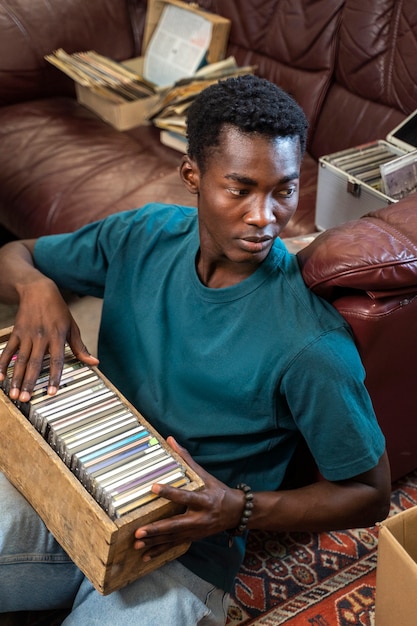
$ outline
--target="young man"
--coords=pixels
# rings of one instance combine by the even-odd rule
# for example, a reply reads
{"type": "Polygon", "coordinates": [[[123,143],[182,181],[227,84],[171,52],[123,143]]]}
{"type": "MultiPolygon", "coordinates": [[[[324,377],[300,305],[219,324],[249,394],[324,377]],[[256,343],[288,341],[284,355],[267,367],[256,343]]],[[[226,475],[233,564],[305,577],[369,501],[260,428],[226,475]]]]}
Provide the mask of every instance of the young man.
{"type": "Polygon", "coordinates": [[[198,196],[198,209],[156,204],[114,216],[74,233],[9,244],[1,251],[0,297],[20,305],[12,335],[0,361],[0,378],[14,353],[19,351],[11,383],[11,398],[29,400],[45,352],[51,355],[49,393],[54,394],[59,383],[65,340],[82,362],[96,363],[83,344],[78,329],[59,292],[59,287],[104,298],[99,345],[100,368],[202,477],[206,488],[197,494],[166,486],[154,486],[155,493],[186,506],[186,513],[138,528],[131,549],[146,548],[146,560],[179,542],[193,542],[186,555],[108,597],[101,597],[59,548],[30,507],[4,478],[1,484],[0,564],[7,564],[8,576],[0,575],[0,611],[66,606],[72,609],[64,625],[87,624],[165,624],[225,624],[227,597],[243,557],[246,529],[317,531],[370,525],[387,515],[391,481],[383,442],[363,380],[365,375],[348,326],[334,309],[305,288],[295,257],[289,254],[278,237],[297,207],[300,166],[306,140],[306,118],[294,100],[273,84],[250,75],[222,81],[203,92],[190,108],[188,119],[189,152],[181,161],[180,174],[189,192],[198,196]],[[279,490],[300,438],[306,440],[323,478],[307,487],[279,490]]]}

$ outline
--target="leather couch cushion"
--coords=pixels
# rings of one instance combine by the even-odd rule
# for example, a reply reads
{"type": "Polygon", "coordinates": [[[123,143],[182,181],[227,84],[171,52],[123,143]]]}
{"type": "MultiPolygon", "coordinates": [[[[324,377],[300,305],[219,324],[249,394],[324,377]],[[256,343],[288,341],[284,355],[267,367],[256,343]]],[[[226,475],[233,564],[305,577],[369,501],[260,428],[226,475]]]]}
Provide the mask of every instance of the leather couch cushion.
{"type": "Polygon", "coordinates": [[[388,133],[416,108],[417,96],[416,68],[417,46],[417,4],[415,0],[369,2],[362,0],[349,0],[345,2],[339,36],[339,46],[336,58],[335,77],[327,96],[309,150],[315,158],[370,141],[385,139],[388,133]]]}
{"type": "Polygon", "coordinates": [[[404,111],[414,111],[416,99],[415,58],[411,51],[416,49],[417,3],[413,0],[403,0],[399,2],[367,2],[363,0],[349,0],[345,6],[340,34],[340,43],[336,73],[336,80],[358,96],[404,111]]]}
{"type": "Polygon", "coordinates": [[[381,298],[393,295],[407,294],[417,292],[417,230],[416,193],[399,202],[370,213],[358,220],[346,223],[323,232],[307,247],[298,253],[298,258],[306,284],[319,295],[331,301],[352,290],[364,291],[372,298],[381,298]]]}
{"type": "Polygon", "coordinates": [[[223,15],[231,20],[231,30],[229,39],[228,54],[233,54],[240,65],[256,65],[258,75],[266,77],[285,88],[298,102],[303,108],[313,129],[332,77],[337,49],[337,36],[344,4],[343,0],[308,2],[304,0],[254,0],[242,3],[242,0],[200,0],[200,5],[207,9],[223,15]]]}
{"type": "Polygon", "coordinates": [[[0,153],[0,170],[2,174],[2,190],[0,204],[3,225],[12,233],[18,233],[21,238],[74,230],[86,224],[116,212],[139,207],[150,201],[166,202],[174,200],[179,204],[194,205],[195,197],[186,190],[179,176],[178,167],[181,157],[179,153],[161,146],[157,129],[151,126],[143,126],[128,133],[120,133],[70,98],[52,98],[0,108],[0,130],[2,149],[0,153]]]}

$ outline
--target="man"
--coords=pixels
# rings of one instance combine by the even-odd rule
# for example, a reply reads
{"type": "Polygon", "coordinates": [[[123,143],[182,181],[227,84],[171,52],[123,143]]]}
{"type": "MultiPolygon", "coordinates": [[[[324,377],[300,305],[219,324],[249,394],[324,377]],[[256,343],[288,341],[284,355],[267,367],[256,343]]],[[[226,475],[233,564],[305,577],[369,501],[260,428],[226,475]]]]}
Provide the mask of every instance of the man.
{"type": "Polygon", "coordinates": [[[307,119],[295,101],[272,83],[249,75],[220,82],[204,91],[191,106],[188,117],[188,154],[181,161],[180,174],[187,189],[198,197],[198,209],[156,204],[114,216],[74,233],[9,244],[1,250],[1,299],[20,304],[14,329],[0,362],[1,378],[14,352],[19,352],[12,376],[10,397],[26,401],[30,398],[44,352],[51,355],[49,393],[54,394],[59,384],[65,340],[80,360],[94,365],[58,289],[63,288],[104,298],[99,343],[100,368],[201,476],[206,486],[199,494],[155,484],[155,493],[186,506],[186,513],[136,529],[133,549],[146,548],[144,559],[149,559],[177,543],[193,542],[186,555],[115,593],[101,598],[45,530],[39,519],[4,478],[1,485],[0,538],[8,536],[1,547],[0,561],[9,563],[9,577],[0,576],[0,609],[4,611],[65,606],[72,609],[64,624],[153,624],[225,624],[227,596],[242,560],[247,529],[318,531],[368,525],[387,516],[391,481],[383,441],[363,381],[364,373],[348,326],[330,305],[313,295],[304,285],[295,257],[289,254],[278,237],[297,208],[300,166],[306,140],[307,119]],[[305,487],[279,490],[296,448],[304,437],[324,479],[305,487]]]}

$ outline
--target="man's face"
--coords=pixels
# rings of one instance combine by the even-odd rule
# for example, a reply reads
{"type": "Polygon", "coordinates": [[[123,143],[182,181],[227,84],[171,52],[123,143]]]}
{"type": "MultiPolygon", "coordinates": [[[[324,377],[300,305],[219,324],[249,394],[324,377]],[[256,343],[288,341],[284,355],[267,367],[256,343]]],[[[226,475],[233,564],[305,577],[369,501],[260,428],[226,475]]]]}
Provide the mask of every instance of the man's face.
{"type": "Polygon", "coordinates": [[[197,168],[197,183],[200,242],[199,274],[205,284],[210,284],[201,264],[210,264],[209,274],[225,278],[224,286],[250,275],[267,256],[273,244],[295,211],[298,203],[300,160],[299,137],[269,139],[255,134],[244,134],[231,127],[224,131],[220,146],[209,159],[203,176],[197,168]]]}

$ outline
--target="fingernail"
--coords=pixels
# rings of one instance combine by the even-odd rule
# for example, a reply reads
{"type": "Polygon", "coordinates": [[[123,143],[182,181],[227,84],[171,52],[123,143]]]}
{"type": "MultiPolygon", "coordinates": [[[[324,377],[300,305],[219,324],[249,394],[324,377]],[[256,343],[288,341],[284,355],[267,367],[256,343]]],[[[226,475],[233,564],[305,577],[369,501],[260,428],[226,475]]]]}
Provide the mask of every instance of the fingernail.
{"type": "Polygon", "coordinates": [[[18,395],[20,401],[24,403],[29,401],[30,400],[30,396],[29,392],[26,391],[22,391],[19,396],[18,395]]]}
{"type": "Polygon", "coordinates": [[[11,388],[9,392],[9,397],[13,400],[17,400],[19,396],[19,389],[17,388],[11,388]]]}
{"type": "Polygon", "coordinates": [[[138,539],[140,539],[146,536],[146,531],[141,529],[137,529],[135,532],[135,537],[138,539]]]}

